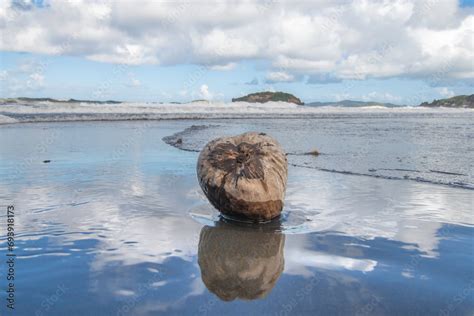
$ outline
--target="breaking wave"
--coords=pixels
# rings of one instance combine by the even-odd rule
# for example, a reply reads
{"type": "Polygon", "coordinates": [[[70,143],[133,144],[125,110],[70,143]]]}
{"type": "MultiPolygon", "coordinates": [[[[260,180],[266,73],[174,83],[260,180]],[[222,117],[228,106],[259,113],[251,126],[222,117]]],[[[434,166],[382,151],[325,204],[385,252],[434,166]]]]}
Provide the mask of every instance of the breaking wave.
{"type": "Polygon", "coordinates": [[[203,119],[276,118],[333,117],[348,115],[376,115],[390,113],[394,115],[406,113],[418,113],[422,115],[430,113],[474,111],[470,109],[434,109],[418,107],[391,107],[375,106],[351,108],[332,106],[314,107],[282,102],[270,102],[262,104],[257,103],[237,102],[230,103],[220,102],[195,102],[183,104],[161,103],[129,103],[111,104],[76,102],[60,102],[40,101],[42,102],[9,103],[0,105],[0,124],[29,122],[80,121],[89,121],[144,120],[181,119],[203,119]]]}

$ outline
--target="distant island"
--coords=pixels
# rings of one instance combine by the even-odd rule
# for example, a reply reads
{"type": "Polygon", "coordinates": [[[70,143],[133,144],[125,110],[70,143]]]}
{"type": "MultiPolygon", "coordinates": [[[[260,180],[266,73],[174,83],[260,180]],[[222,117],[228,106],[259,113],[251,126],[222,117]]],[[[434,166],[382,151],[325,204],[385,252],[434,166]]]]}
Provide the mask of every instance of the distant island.
{"type": "Polygon", "coordinates": [[[283,102],[294,103],[298,105],[303,105],[304,103],[298,98],[291,94],[282,92],[274,92],[267,91],[263,92],[254,93],[241,97],[232,99],[232,102],[242,102],[259,103],[263,103],[271,101],[277,102],[279,101],[283,102]]]}
{"type": "Polygon", "coordinates": [[[326,106],[345,107],[366,107],[373,106],[394,107],[400,107],[404,105],[399,105],[390,103],[376,102],[370,101],[366,102],[364,101],[342,100],[343,101],[331,102],[313,102],[305,104],[305,106],[320,107],[326,106]]]}
{"type": "Polygon", "coordinates": [[[109,100],[105,101],[89,100],[81,100],[75,99],[61,100],[50,98],[37,98],[23,97],[19,97],[17,98],[10,98],[0,99],[0,104],[8,104],[25,102],[28,103],[41,102],[64,103],[79,103],[102,104],[120,104],[123,102],[119,101],[109,100]]]}
{"type": "Polygon", "coordinates": [[[470,95],[462,95],[444,99],[434,100],[430,103],[426,102],[421,103],[420,106],[425,107],[437,107],[460,108],[474,108],[474,94],[470,95]]]}

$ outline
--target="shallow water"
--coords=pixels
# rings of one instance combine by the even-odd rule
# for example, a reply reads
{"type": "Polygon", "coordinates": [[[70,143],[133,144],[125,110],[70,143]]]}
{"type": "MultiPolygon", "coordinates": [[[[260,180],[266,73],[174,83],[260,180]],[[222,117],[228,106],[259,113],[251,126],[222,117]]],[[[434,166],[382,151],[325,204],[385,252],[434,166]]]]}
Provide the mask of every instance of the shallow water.
{"type": "Polygon", "coordinates": [[[195,125],[170,137],[169,143],[181,137],[182,143],[178,147],[189,150],[199,151],[209,140],[226,135],[233,135],[247,131],[257,130],[266,132],[276,137],[290,154],[289,163],[302,167],[316,169],[322,171],[440,184],[470,189],[474,189],[474,126],[474,112],[444,114],[440,113],[404,113],[388,112],[375,114],[346,113],[338,116],[321,117],[317,119],[299,119],[269,120],[254,119],[238,120],[215,120],[209,125],[195,125]],[[314,156],[304,154],[316,149],[320,154],[316,160],[314,156]]]}
{"type": "MultiPolygon", "coordinates": [[[[3,203],[15,205],[16,253],[16,315],[65,315],[246,314],[322,314],[360,315],[433,314],[472,315],[474,311],[474,217],[473,212],[474,190],[450,186],[448,182],[472,183],[472,140],[472,131],[461,118],[434,118],[436,128],[446,126],[436,136],[425,140],[412,136],[408,142],[400,142],[409,132],[405,123],[398,129],[379,118],[368,125],[368,118],[345,121],[317,119],[309,122],[302,120],[175,121],[44,123],[0,126],[0,197],[3,203]],[[180,150],[164,143],[162,138],[179,132],[192,125],[218,125],[182,138],[185,146],[197,146],[216,133],[232,133],[257,128],[277,137],[289,152],[299,153],[316,146],[324,155],[318,157],[288,156],[295,165],[335,168],[356,173],[363,170],[398,167],[392,146],[403,149],[402,161],[407,161],[406,169],[429,169],[469,175],[433,179],[446,185],[354,175],[290,166],[286,203],[282,219],[258,227],[221,221],[201,192],[195,176],[197,153],[180,150]],[[356,155],[343,156],[356,151],[354,141],[370,135],[373,126],[385,126],[387,130],[375,135],[366,145],[376,152],[363,151],[364,160],[356,155]],[[453,139],[458,126],[462,126],[466,138],[453,139]],[[384,143],[388,135],[400,141],[384,143]]],[[[0,247],[2,254],[6,252],[5,228],[6,210],[1,215],[2,237],[0,247]]],[[[417,118],[411,123],[428,136],[430,124],[417,118]]],[[[2,277],[2,289],[7,285],[2,277]]]]}

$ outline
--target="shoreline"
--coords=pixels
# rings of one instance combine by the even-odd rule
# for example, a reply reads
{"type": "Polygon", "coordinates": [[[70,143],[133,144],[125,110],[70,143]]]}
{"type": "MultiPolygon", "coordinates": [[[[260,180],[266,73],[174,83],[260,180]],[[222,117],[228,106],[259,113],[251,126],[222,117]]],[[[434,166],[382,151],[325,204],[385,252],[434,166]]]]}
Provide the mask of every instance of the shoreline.
{"type": "MultiPolygon", "coordinates": [[[[451,188],[455,188],[467,190],[474,190],[474,184],[453,182],[451,183],[447,183],[439,181],[431,181],[420,177],[402,176],[392,176],[373,174],[377,169],[369,169],[367,173],[356,172],[347,170],[339,170],[301,164],[289,162],[289,165],[294,167],[310,169],[324,172],[367,177],[389,180],[410,181],[435,185],[439,185],[451,188]]],[[[199,153],[201,151],[193,146],[186,146],[187,141],[186,137],[191,136],[195,133],[206,129],[219,127],[219,125],[192,125],[171,135],[166,136],[162,140],[168,145],[182,151],[199,153]]],[[[467,176],[469,175],[457,173],[435,170],[428,170],[423,172],[425,172],[469,177],[467,176]]],[[[309,156],[306,152],[298,153],[290,152],[286,152],[286,156],[309,156]]],[[[407,171],[417,173],[422,171],[417,170],[395,169],[383,169],[381,170],[398,171],[402,172],[407,171]]],[[[325,155],[323,152],[319,155],[325,155]]],[[[317,157],[313,157],[314,159],[318,159],[317,157]]],[[[311,150],[309,147],[307,150],[311,150]]]]}
{"type": "Polygon", "coordinates": [[[114,112],[110,113],[92,112],[36,112],[38,113],[0,111],[0,125],[24,123],[69,122],[95,122],[118,121],[150,121],[173,120],[226,120],[265,119],[283,120],[290,119],[320,119],[355,118],[362,117],[378,119],[388,115],[390,119],[411,115],[421,117],[426,116],[450,114],[452,115],[470,113],[474,113],[474,109],[466,108],[430,108],[426,107],[423,109],[411,107],[403,108],[381,108],[372,109],[366,108],[362,109],[334,107],[332,108],[314,108],[318,111],[312,111],[299,113],[285,112],[275,112],[271,113],[259,112],[242,113],[234,112],[191,112],[185,113],[173,112],[167,113],[163,112],[133,113],[114,112]]]}

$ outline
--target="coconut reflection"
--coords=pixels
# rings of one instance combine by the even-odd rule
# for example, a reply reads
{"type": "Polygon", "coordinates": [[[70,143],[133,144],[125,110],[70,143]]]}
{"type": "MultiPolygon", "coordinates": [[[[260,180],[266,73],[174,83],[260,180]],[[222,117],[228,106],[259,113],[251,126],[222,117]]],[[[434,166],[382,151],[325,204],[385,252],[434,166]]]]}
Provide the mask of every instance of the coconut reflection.
{"type": "Polygon", "coordinates": [[[274,287],[284,268],[284,257],[283,252],[285,237],[278,229],[279,224],[267,224],[258,227],[220,221],[213,227],[209,226],[202,227],[198,249],[198,258],[202,279],[207,288],[221,299],[227,301],[238,299],[252,300],[265,297],[274,287]]]}

